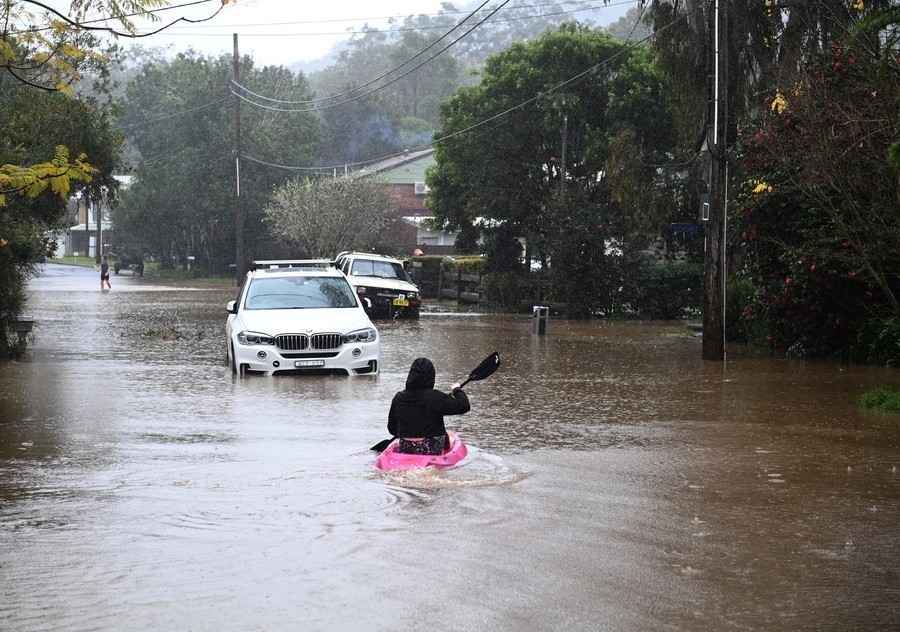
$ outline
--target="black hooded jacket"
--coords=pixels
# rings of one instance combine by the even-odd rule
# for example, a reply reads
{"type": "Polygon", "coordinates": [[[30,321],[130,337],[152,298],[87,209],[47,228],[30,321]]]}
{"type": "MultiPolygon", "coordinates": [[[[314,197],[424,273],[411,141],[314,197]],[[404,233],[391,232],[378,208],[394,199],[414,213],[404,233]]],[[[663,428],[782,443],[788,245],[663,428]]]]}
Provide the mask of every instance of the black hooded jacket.
{"type": "Polygon", "coordinates": [[[418,358],[412,364],[406,382],[406,388],[395,395],[392,401],[388,417],[387,429],[390,435],[409,438],[424,438],[445,435],[444,415],[464,414],[471,409],[467,396],[461,389],[457,389],[454,394],[450,395],[434,389],[435,379],[435,369],[431,361],[426,358],[418,358]]]}

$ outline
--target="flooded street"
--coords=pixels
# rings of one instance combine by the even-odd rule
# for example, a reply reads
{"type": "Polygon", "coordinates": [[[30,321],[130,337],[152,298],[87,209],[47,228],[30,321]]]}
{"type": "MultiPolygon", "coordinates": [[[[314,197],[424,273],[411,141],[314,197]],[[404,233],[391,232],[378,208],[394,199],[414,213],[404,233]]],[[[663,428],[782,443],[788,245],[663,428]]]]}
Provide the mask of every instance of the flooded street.
{"type": "Polygon", "coordinates": [[[725,364],[701,361],[700,342],[682,324],[549,321],[547,336],[532,336],[530,317],[424,312],[418,322],[377,322],[382,343],[380,376],[236,377],[225,364],[224,308],[237,289],[175,286],[150,277],[112,276],[113,291],[101,292],[94,269],[49,265],[31,284],[28,315],[35,317],[35,336],[22,360],[0,364],[0,630],[408,630],[900,630],[900,416],[860,410],[855,398],[877,385],[900,388],[900,370],[774,358],[754,350],[730,349],[725,364]],[[447,390],[496,349],[504,360],[497,374],[466,386],[473,411],[450,422],[471,447],[464,466],[448,470],[387,475],[374,469],[370,446],[388,437],[385,424],[391,397],[403,387],[411,360],[424,355],[436,362],[438,387],[447,390]],[[174,339],[141,335],[161,323],[174,324],[174,339]]]}

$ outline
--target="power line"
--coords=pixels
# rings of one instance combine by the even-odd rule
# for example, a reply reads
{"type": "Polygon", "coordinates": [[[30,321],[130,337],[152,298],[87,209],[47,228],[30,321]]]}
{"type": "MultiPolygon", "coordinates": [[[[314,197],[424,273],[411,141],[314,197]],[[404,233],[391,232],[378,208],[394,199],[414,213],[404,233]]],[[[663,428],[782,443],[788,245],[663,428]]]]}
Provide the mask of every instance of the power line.
{"type": "Polygon", "coordinates": [[[318,111],[346,104],[355,101],[379,91],[409,75],[447,50],[475,30],[494,15],[498,10],[507,4],[511,0],[505,0],[502,4],[462,35],[427,59],[400,75],[378,87],[354,97],[335,103],[327,105],[300,109],[288,109],[269,106],[257,103],[238,93],[232,90],[232,93],[240,99],[254,106],[270,110],[284,112],[309,112],[318,111]]]}
{"type": "Polygon", "coordinates": [[[251,91],[244,86],[232,83],[234,87],[260,99],[284,105],[303,105],[335,99],[352,93],[369,86],[385,78],[394,72],[399,70],[414,60],[422,55],[463,25],[467,20],[473,16],[491,0],[485,0],[477,9],[469,13],[464,19],[459,22],[449,31],[433,42],[427,47],[406,61],[376,78],[366,83],[340,94],[331,95],[322,99],[316,99],[305,101],[290,101],[271,98],[251,91]]]}
{"type": "MultiPolygon", "coordinates": [[[[271,98],[251,91],[244,86],[232,83],[236,87],[255,97],[268,101],[285,105],[304,105],[332,100],[373,84],[403,67],[420,56],[461,26],[471,17],[484,7],[491,0],[487,0],[473,11],[443,36],[402,64],[382,75],[350,91],[320,99],[305,101],[290,101],[271,98]]],[[[408,72],[379,87],[379,90],[405,77],[452,46],[499,11],[505,7],[509,0],[505,2],[495,9],[485,18],[456,40],[421,64],[412,69],[408,72]]],[[[264,106],[233,92],[236,96],[253,105],[274,111],[291,112],[305,112],[316,111],[345,104],[371,94],[377,90],[373,90],[366,93],[345,101],[319,108],[293,109],[284,109],[264,106]]],[[[185,110],[149,120],[122,126],[122,129],[128,129],[164,120],[217,104],[229,97],[223,98],[185,110]]],[[[163,8],[155,11],[177,8],[210,2],[212,0],[197,0],[197,1],[163,8]]],[[[631,2],[622,2],[626,4],[631,2]]]]}
{"type": "MultiPolygon", "coordinates": [[[[415,16],[392,15],[388,16],[313,20],[282,22],[246,23],[226,25],[202,25],[195,27],[183,27],[183,29],[207,28],[246,28],[276,26],[284,26],[349,22],[366,22],[370,20],[398,20],[402,18],[415,16]]],[[[605,8],[631,4],[635,4],[639,0],[623,0],[618,2],[611,2],[578,9],[563,10],[535,15],[507,18],[497,18],[496,23],[565,15],[588,11],[601,10],[605,8]]],[[[250,34],[241,34],[245,37],[271,37],[323,36],[348,35],[348,30],[327,32],[323,31],[310,33],[276,33],[266,32],[258,35],[250,34]]],[[[446,25],[416,27],[403,27],[384,29],[375,29],[376,32],[383,33],[401,32],[413,30],[432,30],[446,28],[446,25]]],[[[428,14],[415,14],[420,17],[441,17],[465,14],[464,10],[428,14]]],[[[221,34],[205,33],[184,33],[169,33],[173,35],[198,36],[221,36],[221,34]]],[[[546,5],[521,5],[510,7],[504,10],[542,8],[546,5]]],[[[349,35],[360,34],[365,34],[365,31],[351,31],[349,35]]],[[[172,31],[178,31],[182,29],[176,28],[172,31]]]]}
{"type": "Polygon", "coordinates": [[[431,148],[436,145],[460,135],[474,130],[515,112],[530,104],[582,79],[607,64],[630,52],[639,45],[644,43],[654,38],[659,34],[671,28],[680,21],[688,18],[696,12],[702,10],[702,4],[661,28],[656,32],[634,42],[628,47],[616,53],[585,70],[539,94],[469,126],[433,140],[429,143],[389,155],[369,160],[322,167],[300,167],[284,165],[268,162],[242,153],[241,157],[266,166],[297,171],[332,171],[349,167],[363,166],[402,156],[406,154],[431,148]]]}
{"type": "MultiPolygon", "coordinates": [[[[113,35],[132,39],[148,37],[169,29],[179,22],[187,22],[191,24],[197,24],[211,20],[217,16],[223,9],[225,5],[221,3],[212,15],[204,18],[194,19],[179,17],[165,25],[145,33],[121,32],[110,26],[90,26],[91,24],[104,23],[111,21],[118,21],[127,28],[128,24],[126,20],[131,17],[139,17],[167,10],[207,3],[215,0],[201,0],[128,14],[124,14],[120,17],[109,16],[82,21],[74,19],[50,6],[30,0],[26,0],[33,4],[40,6],[48,12],[56,15],[64,22],[75,28],[87,31],[98,31],[107,32],[113,35]]],[[[14,36],[45,31],[54,30],[52,26],[29,28],[19,31],[13,31],[14,36]]]]}
{"type": "Polygon", "coordinates": [[[225,96],[213,101],[176,112],[156,118],[121,126],[121,129],[125,130],[165,120],[218,104],[229,99],[229,96],[225,96]]]}

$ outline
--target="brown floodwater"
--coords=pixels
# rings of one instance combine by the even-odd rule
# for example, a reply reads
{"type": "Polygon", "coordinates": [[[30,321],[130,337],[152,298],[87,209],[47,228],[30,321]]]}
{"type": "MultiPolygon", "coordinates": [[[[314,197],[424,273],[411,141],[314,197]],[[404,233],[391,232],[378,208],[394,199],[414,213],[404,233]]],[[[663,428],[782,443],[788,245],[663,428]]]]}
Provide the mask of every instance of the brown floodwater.
{"type": "Polygon", "coordinates": [[[224,307],[236,289],[175,286],[149,277],[113,276],[113,291],[101,292],[93,269],[50,265],[30,284],[28,312],[37,322],[23,359],[0,365],[0,630],[366,630],[443,629],[494,630],[900,630],[900,415],[860,410],[855,399],[877,385],[900,388],[900,371],[779,358],[751,349],[730,347],[724,364],[701,361],[700,341],[681,323],[549,322],[546,336],[533,336],[530,316],[446,313],[430,307],[417,322],[380,322],[382,359],[379,377],[235,377],[225,363],[224,307]],[[394,475],[377,472],[369,447],[385,437],[388,406],[414,358],[428,355],[437,365],[439,388],[461,380],[494,349],[504,358],[497,374],[466,386],[473,410],[451,424],[472,447],[461,468],[394,475]],[[175,329],[173,338],[143,335],[164,326],[175,329]]]}

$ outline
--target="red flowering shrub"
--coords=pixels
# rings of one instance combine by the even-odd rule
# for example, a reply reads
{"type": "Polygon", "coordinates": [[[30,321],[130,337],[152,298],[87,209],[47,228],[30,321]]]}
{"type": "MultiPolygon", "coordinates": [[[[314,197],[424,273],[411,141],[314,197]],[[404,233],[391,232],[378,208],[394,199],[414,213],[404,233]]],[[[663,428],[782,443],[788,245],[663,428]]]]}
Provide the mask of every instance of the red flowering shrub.
{"type": "Polygon", "coordinates": [[[745,173],[731,216],[737,221],[746,257],[743,273],[754,281],[756,292],[743,315],[763,325],[767,344],[776,350],[812,357],[833,357],[890,363],[891,356],[900,360],[900,350],[873,349],[862,332],[898,326],[900,286],[900,213],[897,169],[887,162],[888,151],[896,124],[900,77],[896,64],[887,72],[879,73],[874,61],[838,47],[809,65],[797,85],[769,100],[766,110],[741,134],[741,161],[745,173]]]}

